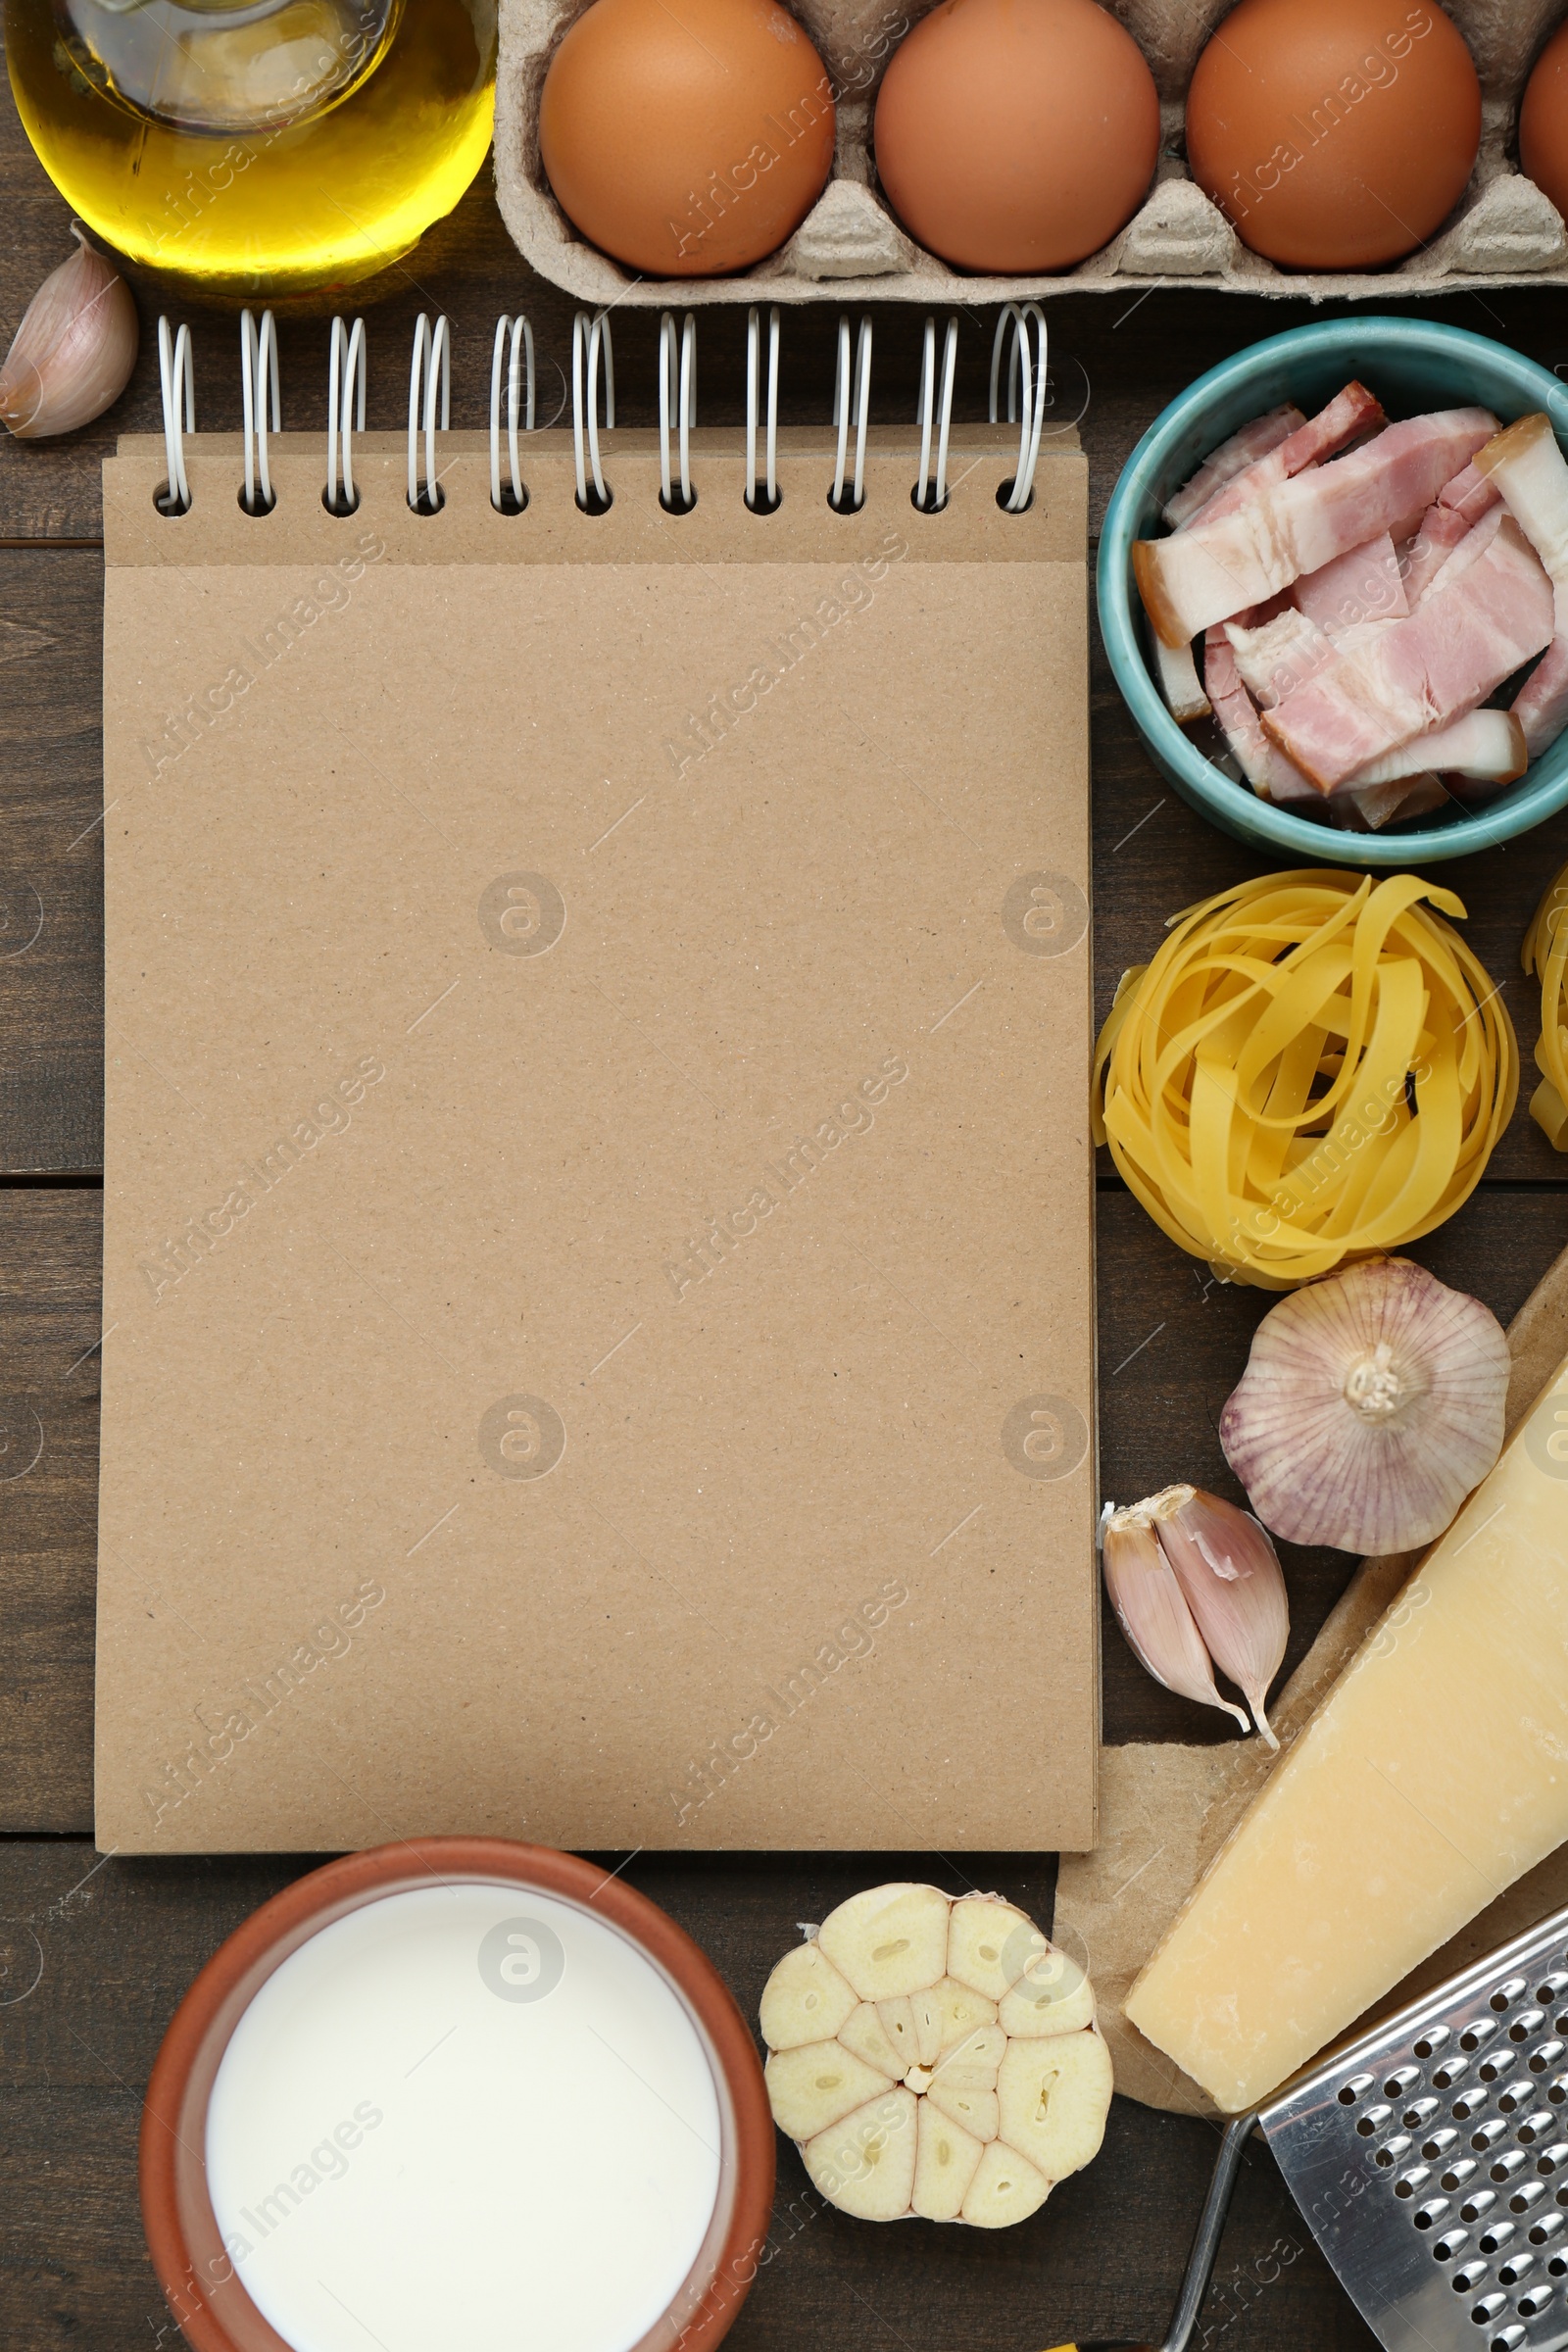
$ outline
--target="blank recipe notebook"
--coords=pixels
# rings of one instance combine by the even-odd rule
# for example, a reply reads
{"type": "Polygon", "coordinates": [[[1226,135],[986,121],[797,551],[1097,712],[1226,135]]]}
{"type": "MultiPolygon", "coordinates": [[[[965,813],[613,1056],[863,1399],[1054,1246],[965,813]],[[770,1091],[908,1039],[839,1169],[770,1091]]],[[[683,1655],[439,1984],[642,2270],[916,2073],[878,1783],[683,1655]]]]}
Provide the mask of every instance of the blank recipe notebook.
{"type": "Polygon", "coordinates": [[[1082,1848],[1094,1842],[1097,1722],[1084,461],[1073,447],[1043,455],[1029,512],[999,509],[1018,438],[1004,427],[956,431],[947,510],[914,510],[915,439],[873,434],[861,511],[832,512],[830,437],[787,433],[774,514],[749,513],[740,434],[695,435],[696,511],[662,512],[653,436],[607,436],[608,514],[577,509],[569,433],[525,440],[526,512],[495,513],[482,440],[449,437],[439,514],[409,510],[401,442],[363,445],[356,514],[325,512],[317,441],[274,444],[272,513],[241,511],[237,438],[189,444],[190,511],[159,513],[163,441],[127,439],[106,467],[107,1142],[97,1751],[98,1843],[124,1851],[348,1848],[425,1832],[487,1832],[577,1848],[1082,1848]]]}

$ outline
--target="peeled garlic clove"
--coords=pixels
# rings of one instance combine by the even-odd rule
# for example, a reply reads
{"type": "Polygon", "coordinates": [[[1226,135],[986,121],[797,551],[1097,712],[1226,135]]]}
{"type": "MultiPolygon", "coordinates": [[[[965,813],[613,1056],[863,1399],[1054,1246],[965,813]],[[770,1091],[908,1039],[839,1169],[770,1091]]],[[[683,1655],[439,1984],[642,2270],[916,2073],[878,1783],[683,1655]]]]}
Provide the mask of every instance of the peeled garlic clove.
{"type": "Polygon", "coordinates": [[[836,2035],[857,2009],[857,1995],[833,1968],[814,1940],[803,1943],[785,1955],[773,1970],[762,1997],[760,2024],[765,2040],[774,2051],[809,2043],[836,2035]]]}
{"type": "Polygon", "coordinates": [[[939,2221],[956,2221],[983,2155],[985,2143],[927,2100],[922,2100],[917,2117],[917,2161],[911,2194],[912,2211],[923,2218],[939,2221]]]}
{"type": "Polygon", "coordinates": [[[1271,1541],[1256,1519],[1227,1501],[1189,1485],[1175,1485],[1141,1505],[1153,1522],[1158,1541],[1177,1577],[1212,1661],[1244,1692],[1257,1728],[1270,1749],[1279,1745],[1265,1714],[1266,1693],[1283,1661],[1289,1634],[1289,1604],[1283,1573],[1271,1541]]]}
{"type": "Polygon", "coordinates": [[[1288,1296],[1265,1316],[1254,1335],[1247,1370],[1220,1416],[1220,1435],[1226,1457],[1265,1526],[1288,1540],[1373,1555],[1413,1548],[1439,1537],[1501,1452],[1510,1360],[1502,1327],[1481,1302],[1445,1285],[1412,1261],[1389,1257],[1356,1265],[1288,1296]]]}
{"type": "Polygon", "coordinates": [[[863,2000],[880,2003],[930,1985],[946,1974],[949,1903],[938,1890],[912,1884],[894,1883],[849,1899],[832,1912],[818,1931],[818,1946],[863,2000]]]}
{"type": "Polygon", "coordinates": [[[1232,1715],[1245,1733],[1252,1729],[1245,1712],[1220,1696],[1213,1682],[1210,1658],[1176,1575],[1161,1549],[1146,1511],[1141,1506],[1119,1511],[1108,1505],[1102,1529],[1102,1557],[1107,1594],[1129,1645],[1143,1666],[1162,1687],[1232,1715]]]}
{"type": "Polygon", "coordinates": [[[888,2080],[834,2039],[770,2053],[764,2071],[772,2111],[781,2128],[799,2141],[812,2138],[889,2088],[888,2080]]]}
{"type": "Polygon", "coordinates": [[[915,2175],[918,2126],[914,2093],[885,2085],[881,2094],[844,2120],[808,2140],[801,2150],[808,2174],[821,2194],[844,2211],[862,2219],[881,2221],[899,2218],[909,2210],[915,2175]]]}
{"type": "Polygon", "coordinates": [[[1082,2032],[1049,2039],[1011,2040],[1001,2067],[999,2085],[1001,2138],[1029,2158],[1047,2180],[1054,2182],[1089,2164],[1101,2147],[1112,2087],[1112,2070],[1108,2048],[1097,2033],[1082,2032]]]}
{"type": "Polygon", "coordinates": [[[988,2143],[960,2209],[960,2219],[974,2227],[1005,2228],[1029,2217],[1047,2199],[1054,2183],[1001,2137],[988,2143]]]}
{"type": "Polygon", "coordinates": [[[995,1896],[976,1893],[958,1898],[953,1906],[948,1947],[948,1974],[993,2003],[1000,2001],[1010,1988],[1044,1939],[1024,1914],[995,1896]]]}
{"type": "MultiPolygon", "coordinates": [[[[902,2080],[908,2063],[906,2055],[892,2043],[875,2006],[862,2002],[838,2026],[838,2039],[853,2053],[893,2080],[902,2080]]],[[[773,2049],[785,2046],[775,2041],[770,2030],[765,2005],[760,2020],[764,2038],[773,2049]]]]}
{"type": "Polygon", "coordinates": [[[941,2114],[947,2115],[983,2142],[997,2136],[1000,2127],[1000,2103],[995,2089],[973,2090],[950,2085],[940,2071],[932,2082],[925,2096],[928,2103],[941,2114]]]}
{"type": "Polygon", "coordinates": [[[123,391],[136,362],[140,328],[134,301],[123,279],[86,241],[80,222],[72,222],[77,249],[44,280],[28,305],[0,370],[0,417],[16,437],[37,438],[70,432],[103,414],[123,391]]]}

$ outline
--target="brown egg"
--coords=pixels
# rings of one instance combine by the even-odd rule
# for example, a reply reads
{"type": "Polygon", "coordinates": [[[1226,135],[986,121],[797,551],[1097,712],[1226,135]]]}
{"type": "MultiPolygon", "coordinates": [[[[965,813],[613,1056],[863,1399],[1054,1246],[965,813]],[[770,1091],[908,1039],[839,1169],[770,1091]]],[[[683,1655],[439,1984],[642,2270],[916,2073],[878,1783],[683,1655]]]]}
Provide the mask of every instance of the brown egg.
{"type": "Polygon", "coordinates": [[[825,183],[833,157],[836,107],[823,63],[799,24],[773,0],[596,0],[560,41],[543,83],[539,127],[541,160],[558,202],[584,236],[629,268],[657,277],[710,275],[744,269],[778,248],[801,223],[825,183]]]}
{"type": "Polygon", "coordinates": [[[874,140],[877,178],[901,220],[919,243],[958,268],[1000,275],[1067,269],[1099,249],[1125,224],[1149,187],[1159,148],[1158,102],[1151,71],[1133,39],[1095,0],[943,0],[904,40],[888,67],[875,108],[874,140]]]}
{"type": "Polygon", "coordinates": [[[1519,122],[1520,162],[1525,174],[1539,185],[1558,211],[1568,217],[1568,26],[1565,23],[1546,44],[1530,77],[1521,106],[1519,122]]]}
{"type": "Polygon", "coordinates": [[[1246,246],[1282,266],[1320,270],[1363,270],[1406,256],[1432,237],[1462,194],[1474,167],[1480,136],[1482,93],[1464,38],[1433,0],[1243,0],[1203,48],[1190,86],[1186,114],[1187,154],[1193,177],[1232,221],[1246,246]]]}

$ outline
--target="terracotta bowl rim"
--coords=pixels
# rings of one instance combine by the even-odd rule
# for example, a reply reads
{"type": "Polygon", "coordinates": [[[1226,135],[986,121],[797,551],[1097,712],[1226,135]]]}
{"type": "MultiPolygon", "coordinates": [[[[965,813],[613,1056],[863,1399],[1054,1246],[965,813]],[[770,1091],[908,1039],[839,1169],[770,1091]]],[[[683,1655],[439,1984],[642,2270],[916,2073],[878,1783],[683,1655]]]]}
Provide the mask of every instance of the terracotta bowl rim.
{"type": "Polygon", "coordinates": [[[240,2018],[274,1970],[315,1933],[368,1904],[434,1882],[507,1884],[562,1899],[614,1927],[654,1964],[680,2000],[710,2058],[720,2114],[720,2175],[714,2210],[698,2255],[667,2312],[628,2352],[708,2352],[728,2331],[760,2265],[771,2217],[776,2140],[762,2071],[750,2031],[728,1987],[701,1948],[652,1899],[581,1856],[503,1838],[440,1836],[393,1842],[341,1857],[301,1877],[254,1911],[206,1962],[179,2004],[154,2063],[143,2109],[138,2163],[143,2223],[153,2265],[172,2314],[195,2352],[296,2352],[253,2304],[223,2247],[206,2186],[205,2134],[208,2103],[220,2062],[240,2018]]]}

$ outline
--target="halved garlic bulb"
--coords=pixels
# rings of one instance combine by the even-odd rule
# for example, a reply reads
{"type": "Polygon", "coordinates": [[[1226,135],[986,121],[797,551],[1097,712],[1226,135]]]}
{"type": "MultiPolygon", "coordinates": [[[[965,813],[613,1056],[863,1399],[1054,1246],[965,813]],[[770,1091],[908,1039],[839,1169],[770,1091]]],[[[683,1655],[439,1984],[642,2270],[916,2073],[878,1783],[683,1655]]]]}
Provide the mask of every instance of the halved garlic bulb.
{"type": "Polygon", "coordinates": [[[1287,1540],[1374,1555],[1412,1548],[1438,1538],[1501,1452],[1510,1360],[1504,1332],[1489,1309],[1407,1259],[1386,1258],[1363,1262],[1296,1292],[1269,1311],[1254,1334],[1247,1370],[1220,1416],[1220,1436],[1227,1459],[1264,1525],[1287,1540]]]}
{"type": "Polygon", "coordinates": [[[929,1886],[892,1882],[838,1905],[811,1939],[781,1958],[762,1992],[760,2021],[769,2052],[765,2073],[775,2122],[796,2143],[820,2194],[848,2213],[873,2221],[919,2217],[1000,2229],[1036,2211],[1056,2181],[1086,2165],[1100,2148],[1112,2089],[1110,2054],[1096,2025],[1093,1991],[1083,1971],[1020,1911],[992,1895],[950,1896],[929,1886]]]}

